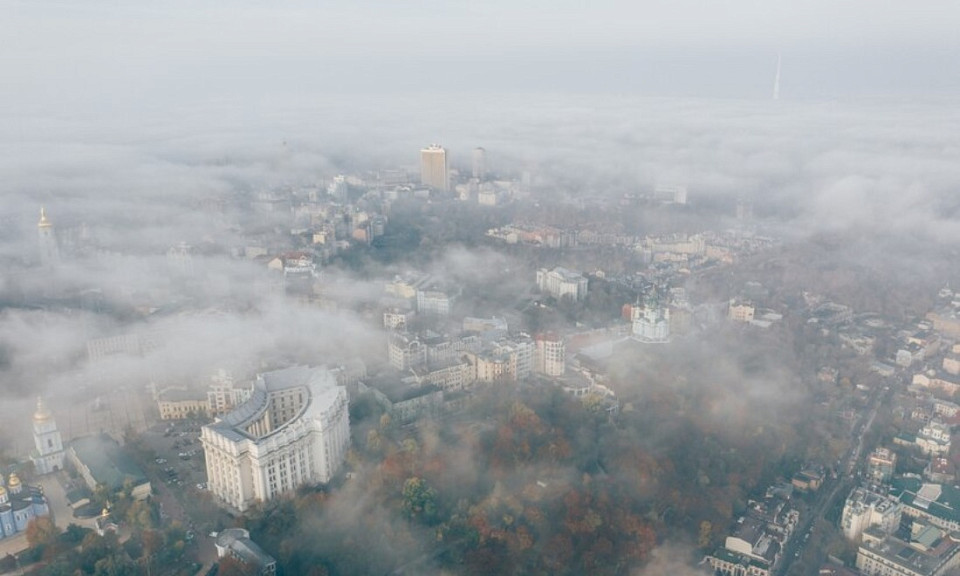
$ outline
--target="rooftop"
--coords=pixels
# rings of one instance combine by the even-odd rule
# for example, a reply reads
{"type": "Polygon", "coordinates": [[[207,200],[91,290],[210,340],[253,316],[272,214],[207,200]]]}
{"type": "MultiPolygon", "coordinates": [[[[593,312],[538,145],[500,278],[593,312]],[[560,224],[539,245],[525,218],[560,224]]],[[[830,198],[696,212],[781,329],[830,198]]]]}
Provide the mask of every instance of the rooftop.
{"type": "Polygon", "coordinates": [[[95,436],[84,437],[73,441],[71,447],[81,462],[89,469],[92,476],[99,484],[103,484],[114,490],[120,490],[129,479],[135,486],[147,482],[146,476],[136,463],[127,455],[123,451],[118,442],[105,433],[95,436]]]}
{"type": "Polygon", "coordinates": [[[232,528],[221,531],[217,536],[216,545],[219,548],[230,551],[246,563],[261,567],[268,566],[276,562],[274,558],[268,554],[258,545],[249,538],[249,533],[247,530],[238,528],[232,528]]]}

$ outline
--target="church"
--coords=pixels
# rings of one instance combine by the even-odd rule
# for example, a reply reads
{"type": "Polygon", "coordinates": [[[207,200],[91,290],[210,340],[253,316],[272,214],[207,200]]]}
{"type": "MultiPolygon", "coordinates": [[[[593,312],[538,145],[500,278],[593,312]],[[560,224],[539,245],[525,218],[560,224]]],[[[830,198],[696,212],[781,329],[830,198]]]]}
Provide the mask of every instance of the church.
{"type": "Polygon", "coordinates": [[[23,485],[16,473],[11,473],[6,484],[0,474],[0,538],[6,538],[25,531],[31,520],[37,517],[49,515],[49,508],[40,488],[23,485]]]}
{"type": "Polygon", "coordinates": [[[59,471],[63,469],[65,454],[60,433],[51,412],[43,403],[42,398],[38,398],[36,411],[33,416],[33,432],[35,448],[30,457],[34,465],[36,474],[43,475],[59,471]]]}

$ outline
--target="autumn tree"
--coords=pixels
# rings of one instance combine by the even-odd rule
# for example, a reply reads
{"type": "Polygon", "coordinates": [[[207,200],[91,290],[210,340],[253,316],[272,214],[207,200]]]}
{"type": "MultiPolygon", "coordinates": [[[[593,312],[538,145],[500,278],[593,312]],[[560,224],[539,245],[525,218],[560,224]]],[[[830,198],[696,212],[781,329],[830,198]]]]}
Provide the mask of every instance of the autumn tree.
{"type": "Polygon", "coordinates": [[[58,530],[49,517],[38,517],[31,520],[27,526],[26,535],[30,547],[47,546],[55,544],[58,534],[58,530]]]}
{"type": "Polygon", "coordinates": [[[402,501],[403,510],[408,517],[428,523],[432,522],[436,518],[437,512],[437,503],[436,505],[437,494],[435,490],[427,485],[425,481],[418,477],[411,477],[406,480],[403,486],[402,493],[403,500],[402,501]]]}

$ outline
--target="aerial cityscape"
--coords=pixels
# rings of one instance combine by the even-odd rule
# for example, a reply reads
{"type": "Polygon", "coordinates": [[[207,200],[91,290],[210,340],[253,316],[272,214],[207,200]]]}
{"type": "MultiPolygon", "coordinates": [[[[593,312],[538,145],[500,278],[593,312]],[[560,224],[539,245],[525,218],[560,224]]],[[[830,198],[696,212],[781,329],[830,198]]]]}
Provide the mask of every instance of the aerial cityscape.
{"type": "Polygon", "coordinates": [[[487,5],[294,4],[274,7],[241,0],[237,6],[14,3],[0,10],[0,38],[11,39],[0,65],[11,85],[0,94],[0,575],[415,575],[960,576],[960,414],[960,60],[952,28],[960,9],[938,0],[924,13],[867,3],[758,6],[738,0],[725,9],[690,2],[641,8],[610,0],[590,9],[561,0],[551,13],[494,0],[487,5]]]}

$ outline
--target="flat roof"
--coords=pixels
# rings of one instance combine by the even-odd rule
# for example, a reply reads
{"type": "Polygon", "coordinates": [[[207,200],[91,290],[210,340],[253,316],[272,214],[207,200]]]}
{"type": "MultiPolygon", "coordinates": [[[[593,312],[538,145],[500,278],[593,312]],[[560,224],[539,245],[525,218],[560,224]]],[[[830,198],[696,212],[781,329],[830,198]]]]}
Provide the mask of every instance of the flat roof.
{"type": "Polygon", "coordinates": [[[122,489],[128,480],[132,482],[134,486],[140,485],[148,482],[147,477],[135,462],[123,451],[118,442],[105,433],[95,436],[87,436],[73,441],[70,445],[79,460],[89,469],[90,473],[97,482],[115,490],[122,489]]]}

